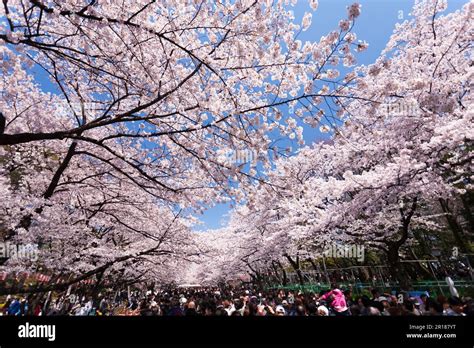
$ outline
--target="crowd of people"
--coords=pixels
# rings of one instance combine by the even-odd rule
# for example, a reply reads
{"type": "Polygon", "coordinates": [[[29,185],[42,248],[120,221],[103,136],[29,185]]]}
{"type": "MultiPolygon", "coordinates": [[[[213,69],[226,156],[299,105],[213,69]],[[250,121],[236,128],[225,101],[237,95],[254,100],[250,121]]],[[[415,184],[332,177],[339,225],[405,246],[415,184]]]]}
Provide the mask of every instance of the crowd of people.
{"type": "Polygon", "coordinates": [[[474,300],[467,297],[447,297],[440,295],[435,298],[426,293],[413,297],[407,291],[396,294],[381,293],[376,289],[372,289],[370,294],[354,296],[350,289],[343,290],[335,287],[331,290],[318,293],[305,293],[297,291],[273,290],[262,291],[251,288],[200,288],[179,288],[156,290],[117,291],[113,294],[107,293],[94,296],[67,294],[45,301],[31,301],[29,297],[8,296],[0,307],[0,315],[21,316],[27,315],[42,316],[60,315],[83,316],[109,315],[144,316],[421,316],[457,316],[474,315],[474,300]]]}

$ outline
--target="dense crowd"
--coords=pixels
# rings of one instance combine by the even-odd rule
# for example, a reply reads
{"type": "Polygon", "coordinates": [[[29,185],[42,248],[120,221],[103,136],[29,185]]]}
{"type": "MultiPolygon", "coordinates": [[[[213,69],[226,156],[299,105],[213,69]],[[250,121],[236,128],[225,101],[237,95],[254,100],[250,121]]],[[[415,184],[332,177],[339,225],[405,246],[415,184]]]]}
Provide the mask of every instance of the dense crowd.
{"type": "Polygon", "coordinates": [[[48,301],[36,301],[32,304],[28,297],[8,296],[0,307],[0,315],[21,316],[25,315],[44,316],[60,315],[83,316],[108,315],[145,316],[421,316],[457,316],[474,315],[474,300],[467,297],[460,298],[455,296],[447,297],[440,295],[435,298],[426,293],[413,297],[407,292],[395,294],[381,293],[376,289],[372,289],[371,294],[354,296],[350,289],[343,290],[336,288],[318,293],[306,293],[294,291],[276,290],[261,291],[253,289],[191,288],[175,288],[166,290],[128,291],[118,291],[113,294],[99,294],[93,297],[70,294],[57,297],[48,301]]]}

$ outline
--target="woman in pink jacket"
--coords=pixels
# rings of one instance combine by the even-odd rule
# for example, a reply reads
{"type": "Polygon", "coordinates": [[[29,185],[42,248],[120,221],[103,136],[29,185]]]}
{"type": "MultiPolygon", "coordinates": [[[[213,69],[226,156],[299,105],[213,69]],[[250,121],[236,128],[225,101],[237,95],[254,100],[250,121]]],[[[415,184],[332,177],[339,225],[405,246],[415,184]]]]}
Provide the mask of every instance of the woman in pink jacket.
{"type": "Polygon", "coordinates": [[[334,309],[336,316],[344,316],[349,315],[345,297],[342,291],[336,288],[328,292],[319,298],[319,300],[324,300],[329,299],[331,307],[334,309]]]}

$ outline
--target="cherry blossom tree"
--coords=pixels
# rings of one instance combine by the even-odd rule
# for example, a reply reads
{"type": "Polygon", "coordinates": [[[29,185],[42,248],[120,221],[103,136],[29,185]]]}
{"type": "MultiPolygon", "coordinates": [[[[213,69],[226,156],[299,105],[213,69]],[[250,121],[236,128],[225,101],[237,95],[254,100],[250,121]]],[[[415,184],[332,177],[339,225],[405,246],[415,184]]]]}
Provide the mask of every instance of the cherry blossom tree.
{"type": "MultiPolygon", "coordinates": [[[[355,64],[352,27],[359,12],[359,5],[352,6],[342,26],[316,42],[302,42],[297,36],[311,25],[311,13],[306,13],[301,24],[296,22],[289,2],[243,1],[219,3],[208,1],[126,2],[9,0],[2,3],[0,29],[1,79],[0,110],[4,123],[0,137],[0,190],[2,194],[0,226],[4,240],[16,243],[37,243],[40,247],[39,261],[9,259],[5,262],[9,270],[45,269],[57,275],[68,274],[68,282],[18,290],[39,292],[63,288],[93,276],[99,281],[110,276],[124,280],[143,279],[173,279],[176,267],[208,252],[190,230],[189,208],[198,212],[202,207],[230,197],[239,200],[242,196],[237,185],[252,185],[258,177],[255,169],[259,162],[269,168],[270,132],[276,130],[303,143],[300,121],[317,123],[318,104],[327,98],[350,98],[346,88],[351,82],[337,83],[319,90],[320,81],[335,78],[339,63],[349,66],[355,64]],[[249,170],[238,163],[230,163],[219,154],[243,149],[255,154],[249,170]],[[296,109],[297,118],[282,115],[286,105],[296,109]],[[50,80],[36,79],[39,73],[50,80]]],[[[316,10],[318,1],[311,1],[310,8],[316,10]]]]}
{"type": "MultiPolygon", "coordinates": [[[[295,19],[290,1],[95,1],[71,0],[65,1],[3,0],[0,28],[1,79],[0,186],[0,228],[4,241],[40,244],[40,261],[6,260],[9,270],[41,268],[70,276],[68,281],[25,291],[45,291],[64,288],[87,278],[132,280],[149,279],[211,282],[232,279],[247,271],[258,284],[270,276],[286,280],[286,268],[291,266],[303,284],[301,265],[336,243],[357,243],[380,251],[394,278],[406,287],[408,276],[399,262],[417,242],[416,231],[450,231],[462,252],[469,253],[473,221],[472,154],[473,110],[470,91],[473,72],[472,47],[474,3],[467,3],[461,10],[444,15],[446,0],[416,0],[411,19],[397,25],[386,47],[374,64],[355,68],[355,54],[368,48],[352,31],[361,5],[351,5],[337,28],[315,42],[302,42],[298,36],[311,25],[312,12],[306,12],[301,21],[295,19]],[[226,228],[206,233],[192,233],[193,215],[210,205],[232,199],[238,204],[226,228]],[[303,123],[331,134],[331,140],[304,147],[303,123]],[[295,156],[285,156],[273,143],[275,133],[301,145],[295,156]],[[229,160],[229,154],[244,151],[251,155],[242,162],[229,160]],[[176,277],[178,269],[192,270],[176,277]],[[50,79],[37,79],[39,73],[50,79]]],[[[318,1],[310,1],[308,11],[317,10],[318,1]]]]}
{"type": "MultiPolygon", "coordinates": [[[[0,7],[0,53],[2,57],[0,85],[0,111],[4,116],[5,126],[0,135],[0,189],[2,195],[0,224],[5,241],[40,243],[42,255],[40,264],[18,265],[8,259],[8,267],[43,267],[56,272],[75,273],[72,282],[103,273],[124,272],[124,264],[133,269],[131,277],[152,273],[153,265],[161,265],[154,273],[162,276],[166,265],[189,259],[202,252],[190,229],[189,211],[198,212],[205,206],[231,198],[243,199],[241,188],[250,187],[259,179],[257,164],[270,168],[269,152],[274,151],[269,133],[277,130],[303,144],[301,122],[318,123],[321,102],[351,98],[350,81],[336,82],[338,67],[355,65],[355,54],[362,49],[356,43],[352,28],[360,10],[360,5],[353,5],[339,27],[317,42],[302,42],[297,36],[311,25],[311,12],[306,13],[301,23],[297,22],[288,1],[165,1],[59,1],[7,0],[0,7]],[[221,154],[244,149],[253,154],[252,163],[230,163],[221,154]],[[287,106],[294,110],[295,117],[285,114],[287,106]],[[330,86],[320,84],[333,79],[330,86]]],[[[311,1],[309,11],[317,9],[318,1],[311,1]]]]}
{"type": "MultiPolygon", "coordinates": [[[[295,259],[299,255],[315,255],[331,243],[356,243],[381,250],[394,278],[406,287],[408,278],[400,264],[404,247],[417,242],[413,232],[419,229],[433,231],[449,228],[455,236],[456,244],[465,252],[469,252],[469,242],[463,241],[468,235],[472,220],[472,160],[473,109],[470,91],[473,70],[472,66],[473,2],[466,4],[462,10],[442,16],[447,2],[426,0],[417,2],[413,10],[413,18],[397,26],[384,51],[374,64],[357,68],[351,76],[356,85],[347,87],[354,98],[338,102],[340,119],[344,124],[339,127],[335,121],[323,130],[331,130],[333,134],[331,141],[304,148],[295,157],[278,159],[274,169],[267,173],[269,185],[262,183],[249,192],[246,208],[249,225],[246,229],[252,232],[254,237],[261,233],[272,248],[280,251],[280,259],[286,257],[296,271],[299,267],[295,259]]],[[[275,258],[274,253],[268,252],[267,260],[275,258]]]]}

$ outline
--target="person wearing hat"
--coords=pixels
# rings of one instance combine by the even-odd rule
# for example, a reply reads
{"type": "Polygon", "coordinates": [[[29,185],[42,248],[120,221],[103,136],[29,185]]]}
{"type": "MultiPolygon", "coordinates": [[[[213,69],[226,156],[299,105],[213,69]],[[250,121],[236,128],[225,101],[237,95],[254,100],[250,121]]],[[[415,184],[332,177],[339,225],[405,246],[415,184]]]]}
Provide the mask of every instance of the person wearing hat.
{"type": "Polygon", "coordinates": [[[275,309],[276,316],[284,316],[286,315],[286,311],[284,307],[282,305],[278,305],[277,307],[276,305],[276,311],[275,309]]]}
{"type": "Polygon", "coordinates": [[[329,311],[327,307],[323,305],[322,305],[317,308],[317,315],[320,316],[329,316],[329,311]]]}

